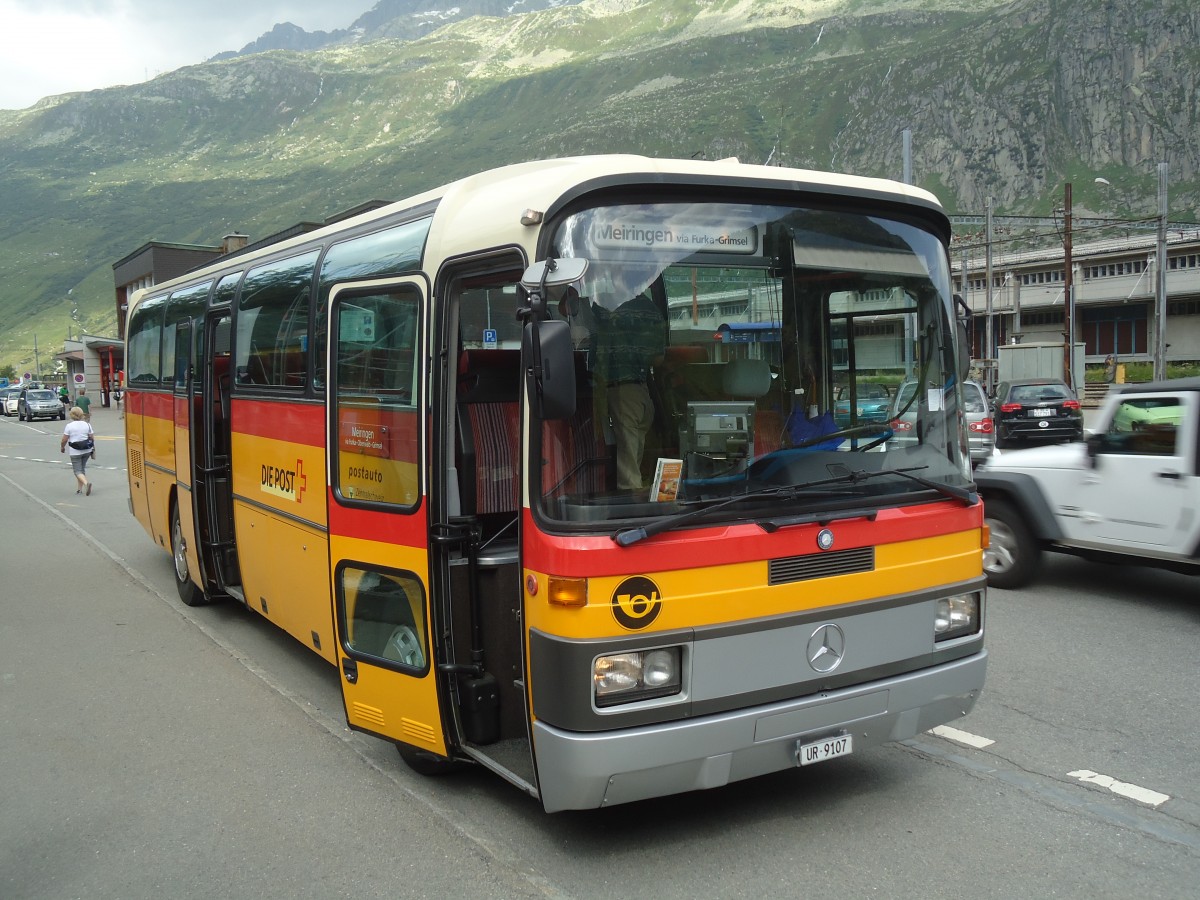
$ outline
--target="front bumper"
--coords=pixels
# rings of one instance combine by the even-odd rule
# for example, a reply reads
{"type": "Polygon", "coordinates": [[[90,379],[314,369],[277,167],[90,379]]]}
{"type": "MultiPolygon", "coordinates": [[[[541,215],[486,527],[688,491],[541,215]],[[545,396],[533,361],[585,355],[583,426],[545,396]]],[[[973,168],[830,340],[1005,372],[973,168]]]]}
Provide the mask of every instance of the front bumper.
{"type": "Polygon", "coordinates": [[[855,753],[886,742],[906,739],[967,714],[973,707],[984,684],[988,650],[982,649],[977,654],[937,666],[836,691],[675,722],[597,733],[572,732],[535,721],[533,732],[540,796],[546,811],[593,808],[712,787],[796,767],[796,743],[845,732],[853,733],[855,753]]]}

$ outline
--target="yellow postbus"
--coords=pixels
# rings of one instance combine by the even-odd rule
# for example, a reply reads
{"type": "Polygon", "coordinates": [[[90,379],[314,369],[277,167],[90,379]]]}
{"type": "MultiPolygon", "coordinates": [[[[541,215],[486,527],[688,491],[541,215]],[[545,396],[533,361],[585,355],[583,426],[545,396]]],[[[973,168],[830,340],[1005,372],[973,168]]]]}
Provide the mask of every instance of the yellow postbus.
{"type": "Polygon", "coordinates": [[[127,441],[131,508],[153,539],[171,552],[181,599],[191,605],[231,598],[271,621],[337,668],[349,726],[395,743],[407,764],[424,773],[481,764],[538,798],[547,811],[596,807],[720,785],[901,740],[968,713],[985,683],[983,513],[974,488],[959,404],[965,337],[950,290],[947,217],[931,194],[895,182],[725,162],[602,156],[533,162],[492,170],[288,240],[225,258],[134,297],[127,322],[127,441]],[[913,381],[902,409],[880,402],[913,381]],[[908,427],[900,443],[889,425],[902,415],[908,427]]]}

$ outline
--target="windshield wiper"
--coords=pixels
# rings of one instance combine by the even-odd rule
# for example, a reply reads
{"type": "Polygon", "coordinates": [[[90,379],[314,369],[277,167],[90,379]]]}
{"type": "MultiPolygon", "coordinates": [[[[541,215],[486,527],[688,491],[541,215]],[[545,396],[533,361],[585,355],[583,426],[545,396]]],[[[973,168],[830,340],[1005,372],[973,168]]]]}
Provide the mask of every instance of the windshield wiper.
{"type": "Polygon", "coordinates": [[[628,546],[641,540],[674,528],[705,514],[740,502],[768,497],[780,497],[786,499],[792,499],[796,491],[805,486],[797,486],[765,488],[761,490],[734,495],[715,502],[706,502],[701,505],[674,515],[663,517],[645,525],[621,530],[613,534],[612,538],[618,546],[628,546]]]}
{"type": "Polygon", "coordinates": [[[856,481],[886,475],[898,475],[928,489],[934,490],[950,498],[959,500],[969,505],[973,505],[978,502],[978,494],[973,483],[971,489],[958,487],[933,481],[910,473],[928,468],[928,466],[916,466],[902,469],[883,469],[872,472],[868,472],[861,470],[852,473],[856,481]]]}
{"type": "Polygon", "coordinates": [[[644,539],[676,528],[708,513],[745,501],[772,497],[787,500],[798,499],[800,494],[810,488],[838,484],[853,484],[884,475],[898,475],[946,496],[972,505],[978,501],[978,492],[935,482],[910,473],[928,468],[927,466],[915,466],[903,469],[851,470],[833,477],[789,486],[773,487],[735,495],[676,514],[658,519],[645,525],[621,530],[612,535],[613,541],[619,546],[628,546],[644,539]]]}

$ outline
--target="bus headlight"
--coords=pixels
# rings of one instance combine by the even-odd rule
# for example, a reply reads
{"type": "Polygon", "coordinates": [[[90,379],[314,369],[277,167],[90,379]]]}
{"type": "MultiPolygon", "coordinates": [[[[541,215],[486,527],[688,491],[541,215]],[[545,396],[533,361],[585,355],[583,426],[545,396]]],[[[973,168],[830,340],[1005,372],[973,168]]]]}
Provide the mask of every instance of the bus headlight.
{"type": "Polygon", "coordinates": [[[596,707],[603,707],[678,694],[681,689],[681,666],[682,654],[680,646],[608,655],[596,658],[593,671],[593,684],[596,707]]]}
{"type": "Polygon", "coordinates": [[[976,633],[981,629],[981,608],[980,595],[977,591],[938,599],[934,624],[935,641],[942,641],[976,633]]]}

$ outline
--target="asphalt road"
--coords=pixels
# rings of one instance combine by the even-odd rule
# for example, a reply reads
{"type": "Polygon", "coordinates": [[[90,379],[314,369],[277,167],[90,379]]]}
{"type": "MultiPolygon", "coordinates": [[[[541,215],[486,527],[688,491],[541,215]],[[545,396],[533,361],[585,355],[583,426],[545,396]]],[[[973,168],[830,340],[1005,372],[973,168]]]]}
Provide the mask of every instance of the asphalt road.
{"type": "Polygon", "coordinates": [[[61,422],[0,424],[0,898],[327,897],[812,897],[1195,897],[1200,877],[1200,722],[1195,710],[1200,612],[1194,580],[1166,573],[1051,558],[1035,586],[1022,592],[991,591],[987,613],[992,665],[983,698],[952,736],[933,735],[727,788],[611,809],[546,816],[533,800],[484,772],[428,780],[409,772],[388,744],[345,729],[336,671],[257,616],[231,604],[189,610],[176,600],[169,559],[128,513],[121,425],[114,410],[100,409],[92,421],[100,436],[92,497],[78,498],[58,444],[61,422]]]}

